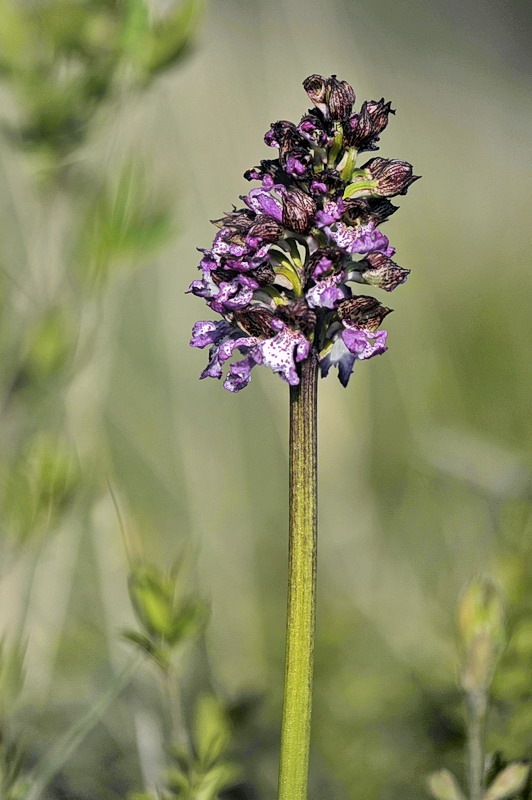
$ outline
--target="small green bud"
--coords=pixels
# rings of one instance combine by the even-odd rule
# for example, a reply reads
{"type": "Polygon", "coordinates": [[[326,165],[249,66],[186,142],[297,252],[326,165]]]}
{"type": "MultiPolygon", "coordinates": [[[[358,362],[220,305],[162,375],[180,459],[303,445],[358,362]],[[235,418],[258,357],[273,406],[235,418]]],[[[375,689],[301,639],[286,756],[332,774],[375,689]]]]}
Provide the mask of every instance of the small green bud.
{"type": "Polygon", "coordinates": [[[194,723],[194,740],[195,748],[198,758],[203,765],[208,766],[216,763],[226,750],[231,740],[231,731],[227,717],[219,701],[213,695],[204,695],[199,698],[196,708],[194,723]]]}
{"type": "Polygon", "coordinates": [[[521,762],[513,762],[500,772],[493,781],[484,796],[484,800],[505,800],[512,797],[522,791],[529,776],[529,765],[521,762]]]}
{"type": "Polygon", "coordinates": [[[453,774],[448,769],[443,769],[430,775],[427,781],[427,788],[436,800],[465,800],[465,797],[460,788],[453,774]]]}
{"type": "Polygon", "coordinates": [[[489,577],[479,577],[470,583],[463,594],[458,607],[457,623],[463,654],[461,677],[461,685],[467,693],[487,690],[492,681],[494,672],[505,645],[505,616],[504,605],[498,586],[489,577]]]}
{"type": "Polygon", "coordinates": [[[132,604],[136,615],[139,621],[150,635],[162,638],[168,637],[172,631],[174,611],[174,595],[173,588],[169,580],[154,567],[142,565],[133,570],[129,578],[129,591],[132,604]]]}
{"type": "MultiPolygon", "coordinates": [[[[159,652],[159,645],[163,643],[171,648],[177,646],[186,639],[194,638],[206,622],[207,612],[205,604],[200,600],[184,597],[179,585],[180,574],[164,573],[152,565],[141,565],[134,567],[129,577],[128,585],[131,602],[136,616],[146,635],[141,637],[142,640],[154,640],[152,649],[159,652]]],[[[139,639],[136,643],[148,652],[147,648],[139,639]]]]}
{"type": "Polygon", "coordinates": [[[51,378],[62,369],[73,351],[74,343],[68,324],[61,312],[56,309],[48,312],[39,323],[34,332],[29,345],[27,359],[27,368],[31,376],[43,379],[51,378]]]}

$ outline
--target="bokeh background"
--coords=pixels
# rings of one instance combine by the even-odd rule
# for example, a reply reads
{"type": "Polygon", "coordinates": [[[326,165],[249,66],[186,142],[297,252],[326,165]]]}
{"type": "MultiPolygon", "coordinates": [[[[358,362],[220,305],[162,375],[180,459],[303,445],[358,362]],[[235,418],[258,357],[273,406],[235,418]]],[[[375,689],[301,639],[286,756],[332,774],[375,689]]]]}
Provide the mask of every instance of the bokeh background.
{"type": "MultiPolygon", "coordinates": [[[[206,632],[184,657],[178,678],[186,718],[199,691],[213,690],[230,709],[235,728],[234,757],[242,766],[239,787],[225,797],[263,799],[274,797],[282,683],[286,584],[288,386],[267,370],[256,370],[247,391],[233,397],[215,381],[197,381],[207,354],[187,347],[191,326],[206,313],[201,301],[184,293],[199,263],[196,247],[209,247],[214,231],[211,225],[248,188],[241,173],[270,154],[261,137],[275,119],[298,119],[309,106],[300,82],[310,73],[335,74],[353,84],[359,101],[386,97],[398,111],[381,140],[380,156],[407,159],[421,176],[386,227],[398,259],[413,274],[390,298],[389,353],[358,367],[347,391],[332,376],[319,385],[320,557],[311,797],[317,800],[422,800],[425,774],[445,764],[463,773],[463,725],[453,621],[458,594],[470,577],[487,570],[501,581],[507,598],[511,636],[494,688],[490,745],[512,758],[532,753],[531,433],[532,355],[530,240],[530,132],[532,128],[530,6],[523,0],[427,0],[356,2],[352,0],[212,0],[199,18],[193,44],[182,59],[138,92],[125,86],[108,101],[68,165],[111,180],[111,206],[140,207],[138,222],[153,214],[165,234],[158,250],[142,238],[123,254],[104,288],[95,292],[75,276],[88,246],[97,269],[107,263],[105,236],[95,257],[93,239],[107,219],[106,207],[87,208],[78,182],[74,232],[69,196],[42,187],[47,168],[42,151],[9,134],[25,109],[11,72],[2,81],[5,134],[1,143],[0,253],[2,297],[4,533],[0,615],[6,641],[25,642],[25,682],[9,725],[25,739],[28,764],[41,761],[61,734],[97,704],[133,655],[119,631],[135,625],[127,588],[129,568],[121,528],[147,560],[164,568],[180,552],[187,552],[189,586],[211,606],[206,632]],[[45,524],[20,523],[36,483],[24,483],[39,446],[69,492],[56,515],[51,491],[45,524]],[[113,181],[131,163],[142,164],[141,178],[113,181]],[[57,438],[67,441],[75,456],[57,456],[57,438]]],[[[48,784],[44,797],[111,800],[155,784],[164,758],[165,709],[152,674],[142,666],[97,714],[91,728],[48,784]]],[[[165,15],[172,4],[160,2],[152,12],[165,15]]]]}

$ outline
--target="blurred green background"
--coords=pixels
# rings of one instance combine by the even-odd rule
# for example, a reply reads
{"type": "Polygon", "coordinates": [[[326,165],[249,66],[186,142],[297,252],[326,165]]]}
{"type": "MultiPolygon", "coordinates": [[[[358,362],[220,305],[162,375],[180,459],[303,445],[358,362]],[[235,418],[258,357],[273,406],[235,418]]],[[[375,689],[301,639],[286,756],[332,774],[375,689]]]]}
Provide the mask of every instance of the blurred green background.
{"type": "MultiPolygon", "coordinates": [[[[223,797],[256,800],[274,797],[282,685],[286,582],[288,390],[269,370],[257,370],[247,391],[232,397],[215,381],[197,381],[207,355],[187,347],[192,323],[206,315],[202,302],[184,293],[199,263],[196,247],[209,247],[214,231],[208,220],[220,217],[248,189],[241,173],[271,153],[261,139],[273,119],[299,119],[309,105],[300,83],[309,73],[335,74],[353,84],[359,101],[386,97],[397,111],[383,137],[379,155],[410,161],[421,176],[385,230],[397,250],[397,261],[413,273],[390,299],[389,353],[358,367],[347,391],[333,378],[319,383],[320,563],[311,798],[315,800],[419,800],[425,796],[424,775],[444,764],[463,770],[463,722],[458,690],[453,618],[457,598],[466,580],[486,569],[499,578],[507,596],[511,637],[494,689],[490,744],[510,757],[532,755],[531,409],[530,131],[532,127],[530,5],[522,0],[420,1],[212,0],[196,23],[198,29],[179,62],[144,83],[137,61],[122,69],[116,88],[93,117],[75,111],[84,137],[38,135],[23,133],[32,75],[24,60],[31,41],[17,39],[15,67],[5,71],[1,89],[5,133],[0,148],[0,279],[2,379],[3,545],[0,615],[7,642],[26,641],[26,680],[9,725],[25,739],[28,764],[42,760],[62,732],[100,699],[133,655],[119,631],[134,625],[127,585],[129,568],[117,513],[118,505],[128,540],[161,567],[183,551],[190,557],[189,585],[212,609],[205,633],[183,660],[178,674],[186,718],[199,691],[212,690],[226,703],[235,726],[234,755],[242,766],[239,786],[223,797]],[[44,510],[20,520],[37,501],[44,510]]],[[[50,781],[45,798],[112,799],[153,786],[161,772],[167,724],[154,677],[142,666],[50,781]]],[[[97,22],[98,70],[108,70],[113,30],[97,22]]],[[[151,5],[156,20],[174,5],[163,1],[151,5]]],[[[102,100],[102,81],[98,85],[83,108],[102,100]]],[[[132,54],[143,47],[132,24],[132,54]]]]}

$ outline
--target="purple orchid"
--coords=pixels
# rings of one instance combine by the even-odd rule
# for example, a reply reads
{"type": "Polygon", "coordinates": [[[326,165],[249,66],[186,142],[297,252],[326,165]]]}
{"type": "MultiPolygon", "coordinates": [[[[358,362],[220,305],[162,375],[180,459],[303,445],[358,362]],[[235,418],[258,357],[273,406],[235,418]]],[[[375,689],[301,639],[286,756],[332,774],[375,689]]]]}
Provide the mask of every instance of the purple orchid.
{"type": "Polygon", "coordinates": [[[408,162],[375,158],[360,167],[356,165],[357,153],[374,150],[393,110],[385,100],[363,102],[359,111],[352,112],[356,94],[347,82],[312,74],[303,85],[314,106],[297,124],[283,120],[272,123],[264,138],[267,145],[278,149],[277,159],[265,159],[245,173],[246,179],[262,182],[242,198],[244,204],[213,223],[219,228],[210,250],[204,250],[200,265],[201,278],[192,282],[188,291],[204,299],[209,307],[223,318],[218,321],[202,321],[195,324],[190,345],[201,348],[209,347],[209,362],[201,377],[222,378],[225,363],[238,352],[242,357],[230,364],[223,386],[234,393],[248,385],[254,366],[265,364],[293,387],[300,382],[298,364],[316,352],[323,377],[336,365],[341,383],[346,386],[357,360],[365,360],[386,351],[386,332],[377,329],[389,310],[367,295],[353,295],[352,283],[364,284],[389,292],[404,282],[410,272],[391,260],[395,251],[379,227],[398,209],[388,199],[405,193],[416,178],[408,162]]]}

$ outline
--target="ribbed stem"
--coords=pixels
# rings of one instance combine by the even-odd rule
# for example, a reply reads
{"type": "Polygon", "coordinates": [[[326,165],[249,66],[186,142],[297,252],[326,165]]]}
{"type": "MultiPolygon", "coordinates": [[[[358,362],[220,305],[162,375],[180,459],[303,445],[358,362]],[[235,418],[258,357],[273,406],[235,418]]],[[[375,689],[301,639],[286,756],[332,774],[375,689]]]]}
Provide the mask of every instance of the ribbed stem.
{"type": "Polygon", "coordinates": [[[278,800],[307,800],[312,691],[317,551],[317,357],[312,354],[300,367],[300,385],[290,388],[289,529],[288,603],[287,620],[285,679],[282,724],[278,800]]]}

